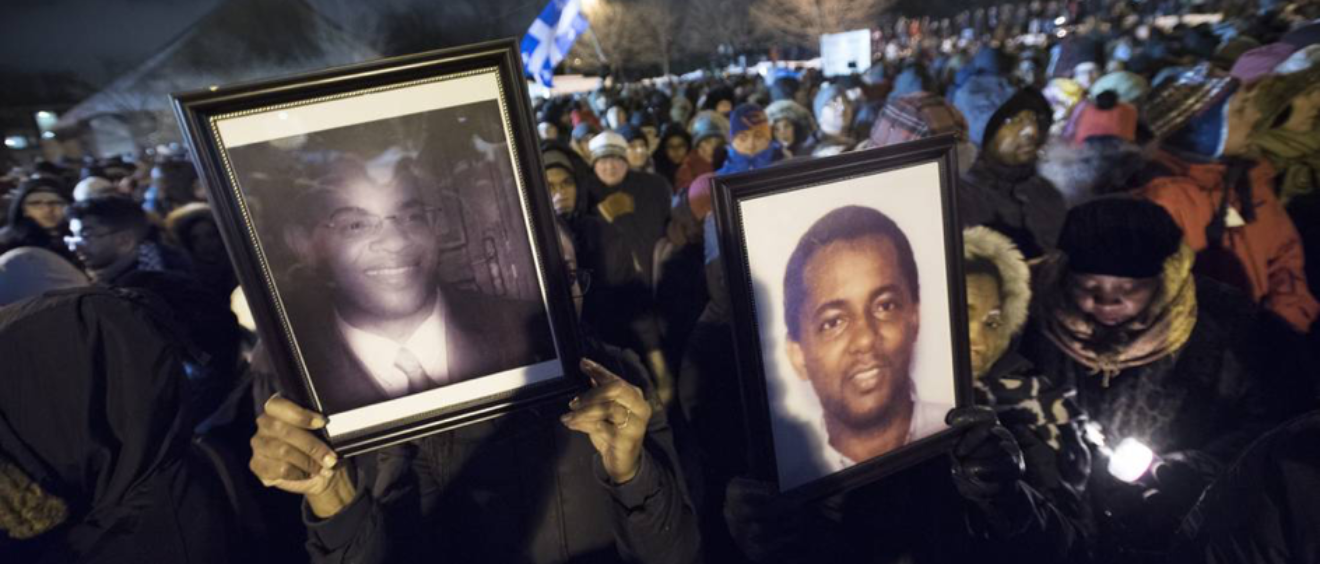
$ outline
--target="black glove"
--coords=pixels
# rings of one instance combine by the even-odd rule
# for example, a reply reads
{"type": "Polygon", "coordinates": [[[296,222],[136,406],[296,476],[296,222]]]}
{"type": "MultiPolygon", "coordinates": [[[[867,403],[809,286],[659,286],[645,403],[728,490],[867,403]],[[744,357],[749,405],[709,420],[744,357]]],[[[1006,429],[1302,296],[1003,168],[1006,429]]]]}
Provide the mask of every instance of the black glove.
{"type": "Polygon", "coordinates": [[[805,511],[800,507],[791,505],[776,497],[774,485],[767,482],[740,477],[732,480],[727,488],[724,515],[731,537],[748,558],[754,562],[766,562],[774,559],[787,560],[786,554],[800,552],[808,543],[804,541],[810,538],[805,521],[805,511]]]}
{"type": "Polygon", "coordinates": [[[989,408],[977,406],[951,410],[945,421],[952,427],[965,429],[952,451],[952,473],[957,490],[966,499],[981,506],[989,505],[1002,496],[1017,491],[1016,484],[1025,474],[1025,467],[1023,453],[1009,430],[999,424],[994,411],[989,408]]]}

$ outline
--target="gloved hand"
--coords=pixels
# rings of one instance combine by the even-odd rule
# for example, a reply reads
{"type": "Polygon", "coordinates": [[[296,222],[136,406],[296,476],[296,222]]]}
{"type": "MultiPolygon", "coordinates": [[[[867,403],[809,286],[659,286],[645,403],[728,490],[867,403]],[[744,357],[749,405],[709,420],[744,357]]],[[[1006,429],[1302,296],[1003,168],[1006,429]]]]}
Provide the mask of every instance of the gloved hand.
{"type": "Polygon", "coordinates": [[[1023,453],[1010,431],[998,423],[995,412],[987,407],[977,406],[951,410],[945,420],[951,427],[965,429],[952,451],[952,472],[956,488],[964,498],[980,506],[988,506],[1001,496],[1015,492],[1017,483],[1025,474],[1025,467],[1023,453]]]}
{"type": "Polygon", "coordinates": [[[1154,530],[1171,530],[1176,528],[1218,472],[1221,466],[1217,461],[1199,451],[1183,451],[1163,455],[1151,470],[1150,487],[1142,493],[1143,511],[1148,516],[1149,526],[1154,530]]]}

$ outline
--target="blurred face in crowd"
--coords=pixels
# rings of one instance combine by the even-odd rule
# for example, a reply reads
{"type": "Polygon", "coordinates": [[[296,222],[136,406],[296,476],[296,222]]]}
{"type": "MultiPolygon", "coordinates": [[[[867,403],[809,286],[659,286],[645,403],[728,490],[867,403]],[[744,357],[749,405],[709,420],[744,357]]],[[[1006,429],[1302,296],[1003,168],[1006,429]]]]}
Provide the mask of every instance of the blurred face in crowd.
{"type": "Polygon", "coordinates": [[[1090,88],[1100,76],[1100,68],[1096,63],[1088,62],[1077,65],[1074,70],[1074,78],[1082,88],[1084,90],[1089,90],[1090,88]]]}
{"type": "Polygon", "coordinates": [[[117,229],[94,217],[70,220],[71,237],[66,239],[70,249],[76,253],[82,263],[91,271],[105,270],[135,257],[139,240],[131,229],[117,229]]]}
{"type": "Polygon", "coordinates": [[[708,162],[713,162],[716,154],[724,146],[724,139],[712,136],[702,139],[697,145],[696,150],[701,157],[708,162]]]}
{"type": "Polygon", "coordinates": [[[648,154],[653,153],[659,146],[660,141],[659,136],[659,129],[655,126],[649,125],[641,126],[641,130],[646,140],[648,148],[648,154]]]}
{"type": "Polygon", "coordinates": [[[341,318],[355,327],[382,332],[381,326],[428,313],[436,295],[437,251],[437,212],[425,204],[415,183],[395,181],[380,184],[363,175],[324,190],[312,213],[316,222],[290,235],[289,242],[306,263],[325,273],[335,294],[335,307],[341,318]]]}
{"type": "Polygon", "coordinates": [[[572,213],[576,207],[577,193],[576,180],[570,172],[559,166],[554,166],[546,169],[546,177],[553,208],[557,215],[567,215],[572,213]]]}
{"type": "Polygon", "coordinates": [[[774,122],[773,127],[773,135],[775,140],[785,147],[792,147],[795,141],[795,132],[792,121],[788,119],[781,119],[774,122]]]}
{"type": "Polygon", "coordinates": [[[58,228],[64,223],[68,202],[58,194],[38,191],[30,194],[23,201],[23,214],[43,229],[48,230],[54,230],[58,228]]]}
{"type": "Polygon", "coordinates": [[[689,150],[688,142],[682,136],[671,136],[664,141],[664,149],[670,162],[675,163],[682,163],[686,157],[689,150]]]}
{"type": "Polygon", "coordinates": [[[207,264],[223,264],[227,259],[226,253],[221,236],[215,223],[208,220],[194,221],[188,230],[187,235],[190,245],[189,251],[196,261],[207,264]]]}
{"type": "Polygon", "coordinates": [[[608,109],[606,117],[610,129],[617,129],[628,122],[628,115],[626,110],[618,106],[614,106],[608,109]]]}
{"type": "Polygon", "coordinates": [[[648,162],[650,155],[650,149],[647,141],[644,137],[628,142],[627,161],[630,169],[635,170],[640,170],[644,169],[648,162]]]}
{"type": "Polygon", "coordinates": [[[549,141],[557,140],[559,131],[557,126],[549,122],[542,122],[538,124],[538,134],[541,139],[549,141]]]}
{"type": "Polygon", "coordinates": [[[996,160],[1003,164],[1014,166],[1024,165],[1034,162],[1045,139],[1045,132],[1041,131],[1035,113],[1028,111],[1022,111],[1008,120],[998,129],[988,145],[988,149],[996,160]]]}
{"type": "Polygon", "coordinates": [[[605,157],[596,160],[592,166],[599,180],[607,187],[613,187],[618,185],[624,181],[629,169],[629,164],[627,160],[617,157],[605,157]]]}
{"type": "Polygon", "coordinates": [[[771,143],[771,130],[767,125],[763,124],[761,126],[750,128],[741,132],[735,136],[732,142],[735,151],[748,156],[759,154],[769,148],[771,143]]]}
{"type": "Polygon", "coordinates": [[[583,307],[585,290],[579,283],[579,267],[576,257],[575,244],[567,230],[561,227],[557,229],[561,250],[561,255],[564,261],[570,285],[570,289],[577,315],[581,316],[583,307]]]}
{"type": "Polygon", "coordinates": [[[823,105],[821,115],[817,117],[821,130],[830,135],[841,135],[845,134],[853,119],[853,109],[852,105],[845,96],[836,96],[823,105]]]}
{"type": "Polygon", "coordinates": [[[788,356],[799,378],[811,383],[824,409],[828,427],[840,425],[853,430],[868,430],[892,421],[910,399],[912,384],[909,371],[919,328],[919,303],[901,272],[896,245],[885,236],[874,236],[835,241],[818,250],[807,262],[802,273],[806,294],[798,312],[801,330],[797,341],[788,340],[788,356]]]}
{"type": "Polygon", "coordinates": [[[1008,328],[1004,325],[1002,308],[1003,304],[999,280],[995,276],[985,273],[974,273],[966,277],[969,335],[969,340],[973,373],[977,377],[984,376],[1007,349],[1011,339],[1008,328]]]}
{"type": "Polygon", "coordinates": [[[1160,279],[1156,277],[1142,279],[1088,274],[1074,274],[1069,275],[1067,283],[1068,294],[1077,309],[1101,325],[1115,327],[1128,323],[1140,315],[1151,305],[1158,291],[1160,279]]]}
{"type": "Polygon", "coordinates": [[[734,108],[733,103],[729,100],[720,100],[715,107],[715,111],[722,115],[727,116],[731,113],[734,108]]]}

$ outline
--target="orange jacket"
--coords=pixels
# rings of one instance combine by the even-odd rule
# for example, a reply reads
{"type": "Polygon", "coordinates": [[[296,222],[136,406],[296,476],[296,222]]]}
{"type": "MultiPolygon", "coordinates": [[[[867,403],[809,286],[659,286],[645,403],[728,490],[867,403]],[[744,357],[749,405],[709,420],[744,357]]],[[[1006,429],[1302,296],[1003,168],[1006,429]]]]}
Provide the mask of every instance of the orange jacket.
{"type": "MultiPolygon", "coordinates": [[[[1305,275],[1302,243],[1294,225],[1273,192],[1274,168],[1262,160],[1249,172],[1255,216],[1253,221],[1243,226],[1225,228],[1223,248],[1238,258],[1249,281],[1254,299],[1283,318],[1300,331],[1306,332],[1320,311],[1320,306],[1309,291],[1305,275]]],[[[1156,158],[1157,162],[1172,171],[1172,175],[1155,179],[1139,190],[1140,194],[1163,206],[1184,231],[1185,240],[1194,251],[1199,252],[1207,248],[1206,229],[1218,211],[1226,192],[1222,183],[1228,166],[1216,162],[1205,164],[1187,162],[1162,151],[1156,158]]],[[[1243,209],[1238,201],[1229,201],[1237,210],[1243,209]]]]}

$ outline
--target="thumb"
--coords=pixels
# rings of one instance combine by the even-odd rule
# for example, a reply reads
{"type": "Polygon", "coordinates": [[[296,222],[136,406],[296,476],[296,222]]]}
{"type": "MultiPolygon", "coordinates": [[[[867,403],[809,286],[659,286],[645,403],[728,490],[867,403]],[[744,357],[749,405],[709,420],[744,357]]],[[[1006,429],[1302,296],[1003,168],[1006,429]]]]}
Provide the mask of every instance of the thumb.
{"type": "Polygon", "coordinates": [[[583,372],[587,374],[595,387],[604,386],[620,379],[620,377],[616,375],[598,363],[590,359],[583,357],[580,362],[580,367],[583,372]]]}

